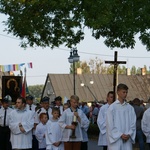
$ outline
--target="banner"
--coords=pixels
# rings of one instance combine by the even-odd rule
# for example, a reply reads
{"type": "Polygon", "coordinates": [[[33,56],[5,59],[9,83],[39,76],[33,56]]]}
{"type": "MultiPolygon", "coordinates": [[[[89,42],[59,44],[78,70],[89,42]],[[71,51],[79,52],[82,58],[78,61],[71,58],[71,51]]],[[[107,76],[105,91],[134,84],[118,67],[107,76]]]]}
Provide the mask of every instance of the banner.
{"type": "MultiPolygon", "coordinates": [[[[22,69],[20,68],[26,64],[24,63],[20,63],[22,64],[14,64],[4,65],[0,65],[0,72],[4,72],[13,71],[18,71],[22,69]]],[[[32,62],[28,62],[30,63],[27,63],[28,68],[33,68],[32,62]]]]}

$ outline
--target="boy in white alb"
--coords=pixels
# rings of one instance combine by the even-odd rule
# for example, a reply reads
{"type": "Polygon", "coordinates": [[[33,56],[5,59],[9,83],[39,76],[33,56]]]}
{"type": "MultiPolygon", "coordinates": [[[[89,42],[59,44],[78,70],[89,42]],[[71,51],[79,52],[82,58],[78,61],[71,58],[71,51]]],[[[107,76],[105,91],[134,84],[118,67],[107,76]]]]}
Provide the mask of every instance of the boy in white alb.
{"type": "Polygon", "coordinates": [[[48,121],[47,114],[45,113],[41,113],[39,117],[40,121],[40,122],[36,127],[35,134],[36,138],[38,141],[39,150],[46,150],[46,138],[45,137],[46,127],[47,119],[48,121]]]}
{"type": "Polygon", "coordinates": [[[134,109],[131,105],[126,102],[126,99],[128,91],[128,87],[124,84],[119,84],[117,87],[117,92],[118,98],[115,102],[110,105],[107,111],[106,118],[106,133],[108,141],[108,149],[111,150],[132,150],[132,145],[135,141],[136,127],[136,116],[134,110],[134,109]]]}
{"type": "Polygon", "coordinates": [[[80,109],[78,109],[79,97],[75,95],[72,95],[70,98],[70,104],[71,104],[70,108],[66,109],[62,114],[59,120],[59,124],[63,130],[63,134],[62,141],[64,142],[64,146],[65,150],[80,150],[81,144],[82,140],[83,142],[82,129],[82,125],[85,123],[83,119],[83,111],[80,109]],[[72,136],[72,134],[75,129],[75,136],[77,137],[72,136]],[[76,127],[74,123],[77,123],[77,125],[76,127]]]}
{"type": "Polygon", "coordinates": [[[46,133],[46,146],[47,144],[46,150],[64,150],[64,146],[62,142],[61,143],[62,135],[62,131],[58,123],[59,115],[60,117],[60,112],[59,108],[54,107],[53,109],[52,107],[52,113],[53,117],[51,118],[50,119],[47,123],[46,126],[47,126],[46,133]]]}

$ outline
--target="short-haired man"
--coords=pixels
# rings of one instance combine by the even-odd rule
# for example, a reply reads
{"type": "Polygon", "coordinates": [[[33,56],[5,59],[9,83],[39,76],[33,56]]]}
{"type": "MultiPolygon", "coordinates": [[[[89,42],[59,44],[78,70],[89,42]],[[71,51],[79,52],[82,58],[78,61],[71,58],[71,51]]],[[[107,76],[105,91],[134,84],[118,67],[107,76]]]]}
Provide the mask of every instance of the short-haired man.
{"type": "Polygon", "coordinates": [[[98,146],[102,146],[103,148],[103,150],[107,150],[107,146],[106,131],[106,114],[109,107],[113,102],[114,93],[113,91],[109,91],[107,95],[107,103],[101,107],[98,115],[97,123],[100,130],[100,132],[98,142],[98,146]]]}
{"type": "Polygon", "coordinates": [[[108,141],[108,149],[111,150],[132,150],[132,142],[133,144],[135,140],[136,128],[136,116],[134,110],[134,109],[131,105],[126,102],[126,99],[128,91],[128,87],[124,84],[123,85],[122,83],[117,86],[117,92],[118,98],[115,102],[111,104],[107,111],[106,120],[106,133],[108,141]]]}
{"type": "Polygon", "coordinates": [[[26,95],[26,105],[27,109],[31,110],[31,111],[35,112],[36,105],[33,104],[34,97],[32,95],[28,95],[27,97],[26,95]]]}
{"type": "Polygon", "coordinates": [[[32,129],[34,125],[34,116],[32,111],[26,109],[26,100],[22,97],[18,97],[16,101],[16,109],[11,112],[10,115],[9,121],[9,125],[11,132],[11,139],[12,147],[14,150],[16,149],[27,150],[31,150],[32,146],[32,129]]]}

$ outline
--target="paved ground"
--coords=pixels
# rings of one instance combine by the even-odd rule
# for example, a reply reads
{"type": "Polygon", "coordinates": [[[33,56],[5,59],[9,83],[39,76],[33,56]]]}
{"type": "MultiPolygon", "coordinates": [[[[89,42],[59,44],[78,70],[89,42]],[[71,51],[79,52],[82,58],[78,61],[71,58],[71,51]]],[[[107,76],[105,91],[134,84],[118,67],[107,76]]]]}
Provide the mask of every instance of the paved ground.
{"type": "Polygon", "coordinates": [[[96,140],[89,140],[88,145],[88,150],[103,150],[102,147],[98,147],[97,142],[96,140]]]}

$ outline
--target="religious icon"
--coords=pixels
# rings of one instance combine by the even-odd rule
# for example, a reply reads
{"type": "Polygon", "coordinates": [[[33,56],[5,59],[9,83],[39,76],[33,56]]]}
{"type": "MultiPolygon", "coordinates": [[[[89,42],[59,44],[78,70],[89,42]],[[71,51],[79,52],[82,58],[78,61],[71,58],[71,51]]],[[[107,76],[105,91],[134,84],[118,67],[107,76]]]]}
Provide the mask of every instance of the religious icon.
{"type": "Polygon", "coordinates": [[[21,76],[2,76],[2,97],[5,97],[6,95],[10,95],[12,99],[12,101],[14,104],[16,100],[20,95],[20,91],[21,93],[20,89],[22,85],[21,82],[22,84],[21,76]]]}

